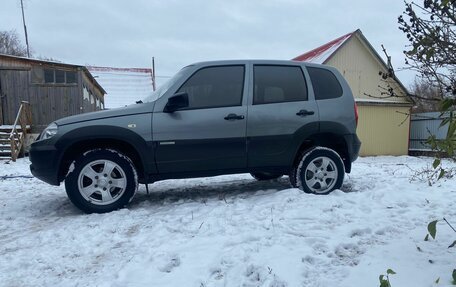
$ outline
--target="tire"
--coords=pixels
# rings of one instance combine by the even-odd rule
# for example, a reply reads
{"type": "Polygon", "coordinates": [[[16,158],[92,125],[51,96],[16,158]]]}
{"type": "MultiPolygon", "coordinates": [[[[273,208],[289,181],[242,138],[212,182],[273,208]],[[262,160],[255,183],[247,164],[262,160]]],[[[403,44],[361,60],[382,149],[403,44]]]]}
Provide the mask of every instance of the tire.
{"type": "Polygon", "coordinates": [[[108,149],[91,150],[81,155],[74,161],[72,171],[71,169],[65,180],[65,184],[66,192],[71,202],[82,211],[88,213],[103,213],[110,212],[125,207],[132,199],[138,188],[138,178],[135,167],[129,158],[117,151],[108,149]]]}
{"type": "Polygon", "coordinates": [[[283,176],[282,174],[273,173],[263,172],[258,172],[256,173],[250,173],[253,178],[259,181],[261,181],[272,180],[277,179],[283,176]]]}
{"type": "Polygon", "coordinates": [[[299,161],[295,164],[292,167],[289,173],[289,177],[290,183],[293,188],[299,188],[298,185],[297,180],[297,176],[296,176],[300,161],[301,161],[303,156],[315,148],[316,147],[314,147],[301,152],[301,154],[299,156],[299,161]]]}
{"type": "Polygon", "coordinates": [[[295,165],[297,166],[293,166],[289,174],[289,178],[291,186],[294,188],[298,188],[297,181],[296,182],[296,177],[297,169],[299,164],[295,165]]]}
{"type": "Polygon", "coordinates": [[[297,187],[307,193],[316,194],[328,194],[334,190],[341,187],[344,179],[345,171],[343,162],[339,155],[332,149],[321,147],[316,147],[302,154],[297,165],[292,170],[290,173],[290,183],[295,187],[297,187]]]}

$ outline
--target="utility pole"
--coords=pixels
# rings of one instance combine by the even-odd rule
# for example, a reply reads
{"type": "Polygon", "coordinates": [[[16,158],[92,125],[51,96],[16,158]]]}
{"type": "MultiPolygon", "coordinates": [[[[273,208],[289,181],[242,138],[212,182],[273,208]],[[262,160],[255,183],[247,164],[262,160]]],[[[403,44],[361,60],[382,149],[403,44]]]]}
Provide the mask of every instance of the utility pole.
{"type": "Polygon", "coordinates": [[[28,40],[27,27],[26,28],[25,18],[23,2],[23,0],[21,0],[21,6],[23,22],[24,29],[26,42],[27,52],[28,58],[30,58],[30,52],[28,40]]]}
{"type": "Polygon", "coordinates": [[[153,83],[152,81],[153,85],[153,91],[157,90],[156,89],[156,84],[155,69],[155,64],[154,57],[152,57],[152,74],[153,80],[152,78],[153,83]]]}

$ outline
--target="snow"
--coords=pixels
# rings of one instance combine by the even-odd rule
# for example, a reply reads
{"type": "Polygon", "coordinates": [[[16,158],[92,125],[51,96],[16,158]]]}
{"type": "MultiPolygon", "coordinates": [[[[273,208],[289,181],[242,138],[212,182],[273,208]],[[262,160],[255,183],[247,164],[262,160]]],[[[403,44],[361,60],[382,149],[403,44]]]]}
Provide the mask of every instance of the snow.
{"type": "Polygon", "coordinates": [[[20,159],[15,163],[0,162],[0,286],[269,286],[378,286],[378,276],[390,268],[398,274],[389,276],[393,286],[433,286],[433,282],[440,276],[440,286],[449,286],[456,251],[447,248],[456,237],[445,223],[439,222],[436,240],[423,241],[428,222],[444,217],[456,224],[456,211],[453,200],[456,193],[456,180],[443,180],[432,186],[426,182],[409,181],[415,171],[432,164],[431,157],[362,157],[354,164],[352,173],[346,176],[342,189],[325,196],[305,194],[297,189],[290,188],[287,176],[275,181],[258,182],[246,174],[194,179],[170,180],[150,184],[151,195],[147,195],[142,185],[128,208],[106,214],[85,215],[71,205],[62,187],[50,186],[30,176],[28,159],[20,159]]]}
{"type": "Polygon", "coordinates": [[[402,101],[398,101],[391,98],[379,99],[367,99],[357,98],[354,100],[358,103],[390,103],[407,105],[411,105],[410,103],[402,101]]]}
{"type": "Polygon", "coordinates": [[[319,64],[324,64],[342,45],[356,33],[356,31],[351,33],[344,35],[321,46],[317,48],[303,54],[293,59],[299,61],[304,61],[319,64]]]}
{"type": "Polygon", "coordinates": [[[310,57],[305,61],[318,64],[323,64],[328,58],[332,56],[335,52],[344,42],[339,42],[329,47],[325,50],[318,54],[312,57],[310,57]]]}
{"type": "MultiPolygon", "coordinates": [[[[12,125],[0,125],[0,130],[11,129],[12,129],[16,126],[12,125]]],[[[16,125],[17,129],[19,129],[20,131],[21,127],[18,123],[18,125],[16,125]]],[[[30,125],[26,125],[26,128],[29,129],[30,129],[30,125]]]]}

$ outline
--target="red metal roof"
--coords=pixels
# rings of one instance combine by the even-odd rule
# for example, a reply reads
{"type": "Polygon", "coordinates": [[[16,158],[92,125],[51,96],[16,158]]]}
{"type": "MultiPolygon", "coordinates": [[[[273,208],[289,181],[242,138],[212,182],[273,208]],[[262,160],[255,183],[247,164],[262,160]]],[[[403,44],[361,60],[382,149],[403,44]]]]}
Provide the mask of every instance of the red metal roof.
{"type": "Polygon", "coordinates": [[[141,73],[145,73],[152,74],[152,69],[148,68],[128,68],[108,67],[102,67],[92,66],[88,66],[86,67],[90,70],[88,71],[103,72],[128,72],[141,73]]]}
{"type": "Polygon", "coordinates": [[[303,61],[317,63],[322,64],[326,62],[339,48],[343,44],[353,35],[359,30],[352,32],[342,36],[323,45],[292,59],[296,61],[303,61]]]}

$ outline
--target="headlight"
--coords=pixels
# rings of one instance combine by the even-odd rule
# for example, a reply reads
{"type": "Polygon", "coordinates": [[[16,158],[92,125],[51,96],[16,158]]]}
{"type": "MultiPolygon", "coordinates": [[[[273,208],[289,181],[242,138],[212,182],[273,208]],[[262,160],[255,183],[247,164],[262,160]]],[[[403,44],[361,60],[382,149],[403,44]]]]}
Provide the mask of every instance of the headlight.
{"type": "Polygon", "coordinates": [[[51,123],[50,125],[46,127],[42,133],[41,132],[40,140],[44,140],[53,137],[56,133],[57,135],[58,127],[55,123],[51,123]]]}

